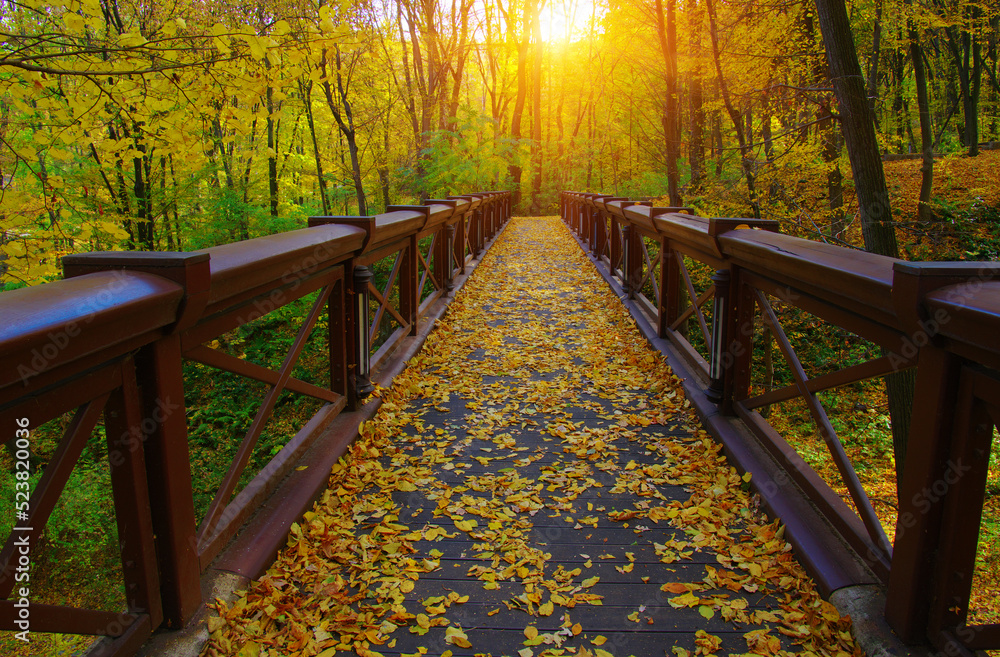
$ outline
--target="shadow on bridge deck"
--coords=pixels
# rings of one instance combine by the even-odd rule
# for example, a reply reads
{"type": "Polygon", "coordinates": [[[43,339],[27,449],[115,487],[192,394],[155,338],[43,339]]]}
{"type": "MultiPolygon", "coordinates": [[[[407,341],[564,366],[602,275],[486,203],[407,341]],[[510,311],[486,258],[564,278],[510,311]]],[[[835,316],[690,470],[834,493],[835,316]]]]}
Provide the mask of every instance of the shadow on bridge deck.
{"type": "Polygon", "coordinates": [[[659,354],[648,347],[625,310],[557,219],[518,219],[508,227],[405,372],[382,395],[385,403],[332,475],[328,492],[290,535],[288,545],[265,576],[209,623],[208,655],[448,654],[536,655],[653,655],[801,651],[859,653],[849,635],[850,622],[820,597],[782,537],[782,530],[757,510],[745,483],[698,423],[680,385],[659,354]]]}

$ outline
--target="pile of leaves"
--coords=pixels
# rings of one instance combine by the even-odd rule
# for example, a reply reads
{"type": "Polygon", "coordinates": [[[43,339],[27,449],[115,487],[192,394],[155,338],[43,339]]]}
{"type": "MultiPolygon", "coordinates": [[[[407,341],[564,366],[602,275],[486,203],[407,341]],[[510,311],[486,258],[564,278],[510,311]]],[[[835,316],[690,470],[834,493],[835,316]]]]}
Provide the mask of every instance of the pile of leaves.
{"type": "Polygon", "coordinates": [[[276,656],[504,654],[521,657],[650,654],[636,646],[652,633],[676,656],[722,653],[861,655],[850,634],[850,620],[821,598],[784,539],[782,527],[758,511],[747,484],[696,420],[679,383],[659,354],[651,350],[626,312],[557,219],[515,220],[499,239],[410,365],[381,395],[382,407],[331,474],[329,489],[289,534],[288,543],[268,572],[230,603],[217,601],[203,655],[276,656]]]}

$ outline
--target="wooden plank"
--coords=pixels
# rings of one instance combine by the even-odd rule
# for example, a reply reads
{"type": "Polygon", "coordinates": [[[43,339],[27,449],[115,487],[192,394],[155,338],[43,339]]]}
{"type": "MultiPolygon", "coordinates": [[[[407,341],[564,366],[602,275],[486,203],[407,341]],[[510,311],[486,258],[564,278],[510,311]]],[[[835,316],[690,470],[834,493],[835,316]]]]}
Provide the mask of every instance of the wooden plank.
{"type": "MultiPolygon", "coordinates": [[[[453,359],[440,361],[440,342],[413,366],[405,388],[386,394],[386,415],[366,425],[370,435],[386,436],[355,451],[360,460],[334,475],[334,485],[281,557],[282,569],[268,577],[285,604],[317,604],[317,586],[347,575],[363,594],[358,610],[392,599],[414,615],[426,612],[466,631],[471,648],[449,644],[442,626],[420,635],[416,619],[394,620],[385,640],[375,632],[365,634],[382,655],[429,653],[516,655],[524,648],[526,625],[551,634],[580,623],[579,635],[566,630],[564,647],[596,647],[591,638],[605,636],[604,649],[615,655],[659,655],[676,645],[694,651],[697,630],[709,631],[722,641],[716,652],[746,653],[748,629],[767,629],[788,649],[792,640],[778,635],[778,622],[760,615],[761,624],[734,624],[699,599],[742,600],[750,612],[778,611],[787,595],[766,585],[732,583],[736,589],[701,590],[712,573],[730,563],[729,547],[696,549],[728,534],[735,544],[760,547],[732,506],[715,508],[726,529],[701,527],[700,500],[715,496],[750,506],[751,501],[701,489],[692,500],[698,476],[693,463],[715,468],[694,416],[668,388],[629,384],[620,371],[642,355],[612,344],[610,354],[590,347],[601,339],[588,324],[599,314],[598,304],[567,270],[581,262],[557,250],[543,265],[550,268],[541,276],[494,299],[465,298],[463,314],[442,319],[453,359]],[[469,598],[432,612],[428,598],[448,595],[469,598]],[[698,596],[691,605],[670,603],[688,589],[680,584],[694,585],[698,596]],[[697,516],[692,522],[667,523],[667,512],[683,510],[697,516]],[[639,415],[646,408],[657,414],[643,427],[639,415]],[[551,613],[536,613],[542,601],[554,604],[551,613]],[[396,589],[403,566],[411,580],[396,589]],[[682,552],[674,561],[663,544],[682,552]],[[461,377],[461,386],[449,387],[449,377],[461,377]],[[573,598],[578,592],[601,596],[573,598]]],[[[495,261],[513,279],[525,264],[514,251],[495,261]]],[[[707,486],[741,487],[724,467],[707,486]]],[[[514,232],[527,239],[525,227],[515,224],[514,232]]],[[[735,575],[743,583],[746,564],[735,575]]]]}

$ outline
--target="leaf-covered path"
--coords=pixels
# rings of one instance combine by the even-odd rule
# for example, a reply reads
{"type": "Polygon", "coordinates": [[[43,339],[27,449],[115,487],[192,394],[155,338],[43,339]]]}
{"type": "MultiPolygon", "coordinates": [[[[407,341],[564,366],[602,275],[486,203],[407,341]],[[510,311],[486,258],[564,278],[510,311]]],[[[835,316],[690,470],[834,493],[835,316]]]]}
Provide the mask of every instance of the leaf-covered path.
{"type": "Polygon", "coordinates": [[[803,652],[860,655],[849,634],[850,622],[818,596],[775,524],[755,511],[744,480],[727,464],[718,447],[700,427],[668,365],[644,341],[625,310],[557,219],[513,219],[411,364],[382,395],[385,404],[332,474],[329,490],[290,535],[288,544],[268,573],[211,621],[207,655],[561,655],[662,655],[803,652]]]}

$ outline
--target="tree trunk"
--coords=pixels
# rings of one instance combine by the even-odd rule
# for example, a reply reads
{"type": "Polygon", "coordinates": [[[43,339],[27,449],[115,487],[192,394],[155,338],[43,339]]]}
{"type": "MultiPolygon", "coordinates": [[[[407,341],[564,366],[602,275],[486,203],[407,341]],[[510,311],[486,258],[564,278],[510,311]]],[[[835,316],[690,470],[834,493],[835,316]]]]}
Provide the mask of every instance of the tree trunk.
{"type": "Polygon", "coordinates": [[[817,13],[826,50],[830,76],[838,103],[842,129],[854,177],[862,223],[862,229],[866,250],[891,257],[898,257],[898,247],[892,221],[889,199],[875,131],[873,114],[868,104],[844,0],[816,0],[817,13]]]}
{"type": "Polygon", "coordinates": [[[323,171],[321,155],[316,132],[311,103],[311,95],[312,81],[310,80],[307,85],[300,80],[299,85],[300,93],[302,96],[307,117],[307,121],[314,151],[314,159],[323,214],[327,216],[331,214],[330,210],[326,184],[323,171]]]}
{"type": "Polygon", "coordinates": [[[745,177],[750,205],[753,217],[759,219],[761,215],[759,202],[755,186],[755,176],[752,150],[744,134],[742,117],[740,112],[736,110],[731,100],[727,84],[722,71],[718,38],[716,13],[714,4],[714,0],[705,0],[708,13],[711,40],[714,61],[719,83],[720,92],[723,98],[725,106],[734,126],[741,154],[742,168],[745,177]]]}
{"type": "Polygon", "coordinates": [[[432,100],[436,89],[437,73],[435,66],[436,59],[435,52],[437,47],[436,34],[433,23],[435,3],[424,2],[425,15],[423,23],[407,4],[407,21],[413,58],[413,75],[421,101],[419,128],[415,128],[417,144],[416,163],[416,171],[421,201],[429,197],[426,187],[426,159],[435,104],[432,100]],[[428,41],[427,48],[428,56],[426,77],[423,54],[417,34],[417,25],[428,24],[427,33],[428,41]]]}
{"type": "Polygon", "coordinates": [[[465,64],[468,52],[468,23],[469,13],[473,3],[468,0],[461,0],[459,12],[459,41],[455,58],[455,65],[452,69],[453,75],[453,83],[448,115],[450,129],[455,129],[455,122],[459,105],[465,64]]]}
{"type": "Polygon", "coordinates": [[[557,152],[555,161],[556,177],[557,190],[565,189],[566,170],[568,169],[567,163],[565,162],[564,127],[562,115],[564,100],[564,94],[559,94],[559,98],[555,113],[555,117],[557,130],[556,142],[557,146],[557,152]]]}
{"type": "MultiPolygon", "coordinates": [[[[1000,32],[1000,13],[991,19],[990,24],[988,44],[988,52],[984,67],[988,74],[991,83],[990,90],[990,101],[992,106],[996,108],[1000,103],[1000,83],[998,83],[998,60],[1000,60],[1000,46],[998,36],[1000,32]]],[[[1000,136],[998,129],[998,113],[994,111],[990,123],[989,131],[993,142],[1000,136]]]]}
{"type": "Polygon", "coordinates": [[[160,168],[160,176],[159,183],[161,198],[161,205],[163,233],[165,234],[167,251],[175,251],[174,236],[170,220],[170,213],[171,203],[167,200],[166,185],[166,157],[161,155],[159,160],[160,168]]]}
{"type": "MultiPolygon", "coordinates": [[[[873,114],[866,100],[863,81],[844,0],[816,0],[817,14],[826,52],[830,75],[838,102],[842,128],[853,172],[865,244],[867,251],[894,258],[898,257],[898,247],[892,221],[891,208],[875,131],[873,114]]],[[[911,369],[885,376],[892,428],[897,480],[903,470],[915,384],[915,371],[911,369]]]]}
{"type": "Polygon", "coordinates": [[[390,204],[390,177],[389,164],[390,142],[389,117],[391,106],[386,112],[386,123],[385,130],[383,134],[383,150],[378,168],[378,173],[383,199],[383,209],[387,208],[390,204]]]}
{"type": "Polygon", "coordinates": [[[818,128],[823,146],[823,159],[829,168],[827,174],[827,188],[828,206],[830,213],[830,235],[837,240],[842,239],[844,230],[843,191],[843,177],[839,166],[840,146],[838,135],[833,126],[833,116],[829,104],[825,102],[819,106],[817,113],[818,128]]]}
{"type": "Polygon", "coordinates": [[[690,172],[689,194],[698,194],[701,190],[704,181],[705,171],[704,139],[706,115],[703,107],[702,84],[700,72],[695,71],[689,79],[689,86],[691,125],[689,160],[690,172]]]}
{"type": "Polygon", "coordinates": [[[137,245],[141,250],[150,251],[155,250],[154,239],[151,190],[148,183],[149,165],[147,149],[146,145],[134,140],[135,149],[141,153],[141,157],[133,157],[134,184],[133,189],[136,202],[136,213],[137,245]]]}
{"type": "Polygon", "coordinates": [[[268,181],[270,214],[273,218],[278,216],[278,192],[277,153],[277,129],[272,116],[275,110],[273,100],[273,89],[269,84],[266,89],[266,103],[268,115],[266,124],[267,130],[267,139],[269,152],[268,159],[268,181]]]}
{"type": "Polygon", "coordinates": [[[183,250],[183,244],[179,219],[179,213],[177,199],[177,191],[179,188],[172,153],[169,158],[171,178],[174,190],[174,194],[171,203],[171,207],[173,219],[173,229],[175,232],[175,244],[178,251],[183,250]]]}
{"type": "Polygon", "coordinates": [[[922,222],[928,222],[932,221],[930,202],[933,183],[933,138],[926,75],[923,64],[923,55],[917,30],[914,21],[908,20],[908,33],[910,56],[914,71],[919,115],[922,160],[921,169],[921,184],[918,203],[918,220],[922,222]]]}
{"type": "MultiPolygon", "coordinates": [[[[397,16],[402,56],[402,68],[404,72],[405,86],[405,93],[400,89],[409,116],[414,137],[414,144],[419,146],[421,142],[420,135],[420,126],[415,103],[415,96],[413,92],[413,85],[408,58],[408,47],[404,35],[401,3],[397,3],[397,16]]],[[[418,168],[423,165],[419,152],[417,156],[418,172],[418,178],[422,178],[422,171],[418,168]]]]}
{"type": "Polygon", "coordinates": [[[981,49],[981,44],[978,38],[974,38],[972,49],[973,60],[969,106],[966,121],[967,140],[971,143],[967,154],[972,157],[979,155],[979,140],[980,136],[978,122],[978,109],[981,90],[981,84],[983,63],[981,49]]]}
{"type": "MultiPolygon", "coordinates": [[[[956,27],[947,27],[946,32],[946,41],[955,63],[958,75],[963,113],[964,124],[961,136],[969,157],[977,156],[979,136],[978,127],[978,105],[981,86],[982,58],[980,41],[972,35],[967,28],[956,33],[956,27]]],[[[977,10],[971,8],[974,18],[978,15],[977,10]]]]}
{"type": "Polygon", "coordinates": [[[677,0],[668,0],[665,12],[662,0],[655,0],[656,25],[659,43],[664,62],[665,97],[661,119],[664,131],[668,184],[668,192],[671,206],[679,207],[683,203],[679,189],[679,179],[678,162],[680,138],[679,132],[680,106],[678,99],[676,31],[675,9],[677,0]]]}
{"type": "Polygon", "coordinates": [[[514,206],[521,207],[521,181],[523,169],[520,163],[520,141],[522,137],[521,123],[527,92],[527,66],[529,39],[531,24],[530,16],[534,12],[535,0],[527,0],[524,9],[522,25],[522,38],[518,45],[517,76],[517,88],[515,104],[512,115],[511,130],[511,136],[515,149],[515,153],[509,166],[512,184],[514,206]]]}
{"type": "MultiPolygon", "coordinates": [[[[238,217],[240,233],[240,239],[245,240],[250,238],[249,223],[250,219],[248,210],[250,203],[250,178],[252,170],[253,155],[247,155],[243,173],[240,179],[240,187],[242,190],[242,205],[238,217]]],[[[255,150],[256,131],[257,121],[256,116],[251,123],[249,145],[248,152],[252,154],[255,150]]]]}
{"type": "MultiPolygon", "coordinates": [[[[817,133],[823,147],[822,152],[823,160],[827,167],[827,202],[830,215],[829,235],[836,240],[842,239],[845,227],[843,205],[843,177],[839,166],[840,150],[840,142],[838,133],[834,128],[834,118],[829,97],[823,97],[818,104],[816,112],[817,133]]],[[[810,56],[812,80],[817,86],[826,86],[826,81],[829,77],[825,63],[821,58],[810,56]]],[[[814,20],[808,13],[803,20],[802,27],[808,44],[814,43],[814,20]]],[[[802,129],[808,132],[808,127],[802,129]]]]}
{"type": "Polygon", "coordinates": [[[323,87],[328,106],[336,121],[341,132],[347,143],[351,164],[351,174],[357,200],[359,214],[363,216],[367,215],[367,203],[360,166],[359,151],[357,143],[357,134],[354,122],[353,109],[349,99],[349,77],[346,82],[343,73],[343,64],[339,46],[334,46],[335,56],[337,94],[336,98],[326,70],[327,59],[325,49],[322,54],[320,66],[324,75],[323,87]]]}
{"type": "MultiPolygon", "coordinates": [[[[590,103],[587,114],[588,122],[587,142],[590,146],[591,151],[593,150],[594,136],[594,103],[590,103]]],[[[587,167],[585,189],[592,189],[593,171],[595,156],[593,152],[588,152],[586,156],[587,167]]]]}
{"type": "Polygon", "coordinates": [[[723,140],[721,130],[721,117],[718,111],[714,111],[712,121],[712,133],[715,156],[716,160],[715,165],[715,176],[717,179],[721,177],[723,172],[723,157],[724,153],[723,146],[723,140]]]}
{"type": "Polygon", "coordinates": [[[541,35],[539,7],[537,3],[533,5],[534,11],[531,18],[534,48],[532,83],[532,129],[533,173],[531,208],[531,214],[537,216],[542,214],[542,198],[541,198],[543,158],[541,123],[541,103],[542,87],[541,83],[544,46],[541,35]]]}
{"type": "MultiPolygon", "coordinates": [[[[906,71],[909,58],[909,51],[901,48],[894,54],[894,74],[896,82],[896,98],[894,105],[893,113],[896,123],[896,134],[900,152],[913,153],[915,148],[915,142],[910,112],[909,95],[905,92],[907,85],[906,71]]],[[[899,37],[901,43],[907,38],[901,27],[899,37]]]]}
{"type": "Polygon", "coordinates": [[[873,36],[872,55],[867,83],[867,95],[870,108],[874,116],[876,116],[876,103],[878,91],[879,64],[880,56],[882,21],[882,0],[875,0],[875,4],[876,14],[873,26],[873,36]]]}

